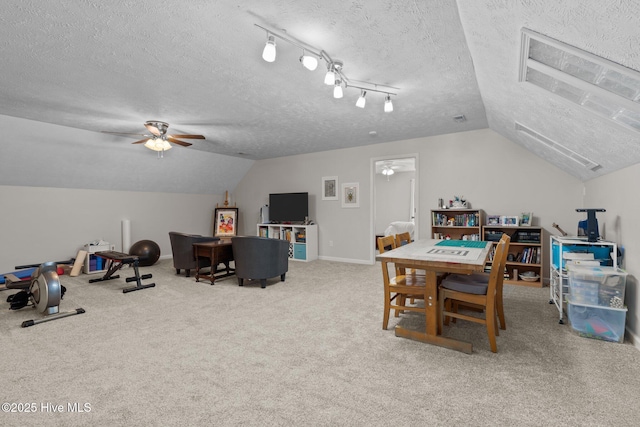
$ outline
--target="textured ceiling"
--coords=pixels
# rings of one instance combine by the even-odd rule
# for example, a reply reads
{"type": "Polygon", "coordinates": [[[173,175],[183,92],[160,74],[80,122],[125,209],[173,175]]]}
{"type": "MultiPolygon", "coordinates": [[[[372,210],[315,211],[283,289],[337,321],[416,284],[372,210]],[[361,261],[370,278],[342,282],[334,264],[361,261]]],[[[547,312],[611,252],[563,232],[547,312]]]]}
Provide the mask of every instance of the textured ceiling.
{"type": "MultiPolygon", "coordinates": [[[[4,59],[0,67],[4,82],[0,87],[0,114],[93,131],[145,133],[144,121],[161,120],[170,123],[169,133],[200,133],[207,137],[188,148],[255,160],[478,129],[489,127],[581,179],[587,179],[640,161],[639,135],[619,128],[518,79],[520,28],[526,27],[639,71],[640,67],[638,19],[640,15],[638,2],[591,0],[577,2],[492,0],[383,1],[379,0],[271,1],[187,1],[167,0],[77,1],[5,0],[0,18],[0,44],[4,59]],[[354,107],[359,89],[347,88],[343,99],[333,99],[331,88],[323,84],[324,63],[313,72],[303,69],[298,60],[302,50],[277,39],[277,60],[271,64],[260,59],[267,33],[254,24],[268,27],[344,62],[344,72],[352,82],[361,81],[396,87],[393,113],[383,113],[383,94],[369,92],[365,110],[354,107]],[[590,171],[531,142],[515,132],[515,121],[603,165],[597,172],[590,171]],[[463,114],[467,120],[459,124],[452,117],[463,114]]],[[[114,147],[137,140],[109,135],[114,147]]]]}

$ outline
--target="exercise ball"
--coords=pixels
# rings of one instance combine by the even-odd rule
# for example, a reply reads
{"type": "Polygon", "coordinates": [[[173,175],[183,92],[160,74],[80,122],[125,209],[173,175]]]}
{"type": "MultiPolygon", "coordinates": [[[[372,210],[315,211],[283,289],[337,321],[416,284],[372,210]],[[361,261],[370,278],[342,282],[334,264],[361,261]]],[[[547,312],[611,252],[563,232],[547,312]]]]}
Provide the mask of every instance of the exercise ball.
{"type": "Polygon", "coordinates": [[[159,258],[161,253],[160,248],[158,244],[150,240],[142,240],[135,243],[130,247],[129,254],[134,255],[139,257],[139,266],[150,266],[156,263],[159,258]]]}

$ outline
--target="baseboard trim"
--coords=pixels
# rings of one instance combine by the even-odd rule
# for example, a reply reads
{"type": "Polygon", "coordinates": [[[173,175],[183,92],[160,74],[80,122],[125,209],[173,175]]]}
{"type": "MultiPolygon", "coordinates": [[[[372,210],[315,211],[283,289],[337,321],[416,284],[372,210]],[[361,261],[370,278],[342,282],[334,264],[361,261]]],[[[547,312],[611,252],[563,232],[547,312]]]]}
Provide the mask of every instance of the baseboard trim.
{"type": "Polygon", "coordinates": [[[640,337],[632,332],[630,329],[626,328],[627,337],[629,342],[637,349],[640,350],[640,337]]]}

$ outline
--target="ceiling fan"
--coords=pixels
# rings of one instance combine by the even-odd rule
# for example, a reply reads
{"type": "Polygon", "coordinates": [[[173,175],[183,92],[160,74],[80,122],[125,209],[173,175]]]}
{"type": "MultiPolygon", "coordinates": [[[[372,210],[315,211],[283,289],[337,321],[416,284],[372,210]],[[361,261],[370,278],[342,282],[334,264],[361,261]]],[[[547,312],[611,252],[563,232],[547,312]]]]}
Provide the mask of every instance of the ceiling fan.
{"type": "Polygon", "coordinates": [[[130,135],[143,136],[143,139],[134,142],[131,144],[140,144],[144,143],[145,147],[155,151],[162,152],[172,148],[171,143],[186,147],[193,145],[188,142],[182,141],[177,138],[186,139],[206,139],[203,135],[168,134],[167,133],[169,123],[154,120],[146,121],[144,125],[151,134],[140,134],[116,132],[102,131],[104,133],[119,135],[130,135]]]}

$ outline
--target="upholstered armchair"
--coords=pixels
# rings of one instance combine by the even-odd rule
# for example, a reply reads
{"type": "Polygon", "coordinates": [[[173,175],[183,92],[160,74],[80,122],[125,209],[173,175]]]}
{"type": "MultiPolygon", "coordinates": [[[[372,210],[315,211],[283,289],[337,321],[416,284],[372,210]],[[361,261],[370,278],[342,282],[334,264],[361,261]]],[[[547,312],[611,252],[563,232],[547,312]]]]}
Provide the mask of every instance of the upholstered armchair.
{"type": "Polygon", "coordinates": [[[193,248],[194,243],[206,242],[219,240],[219,237],[210,237],[171,231],[169,234],[172,250],[174,267],[176,270],[176,274],[180,274],[180,270],[184,269],[186,273],[186,277],[190,277],[190,270],[198,268],[198,262],[200,263],[200,268],[209,266],[209,260],[202,258],[197,262],[194,257],[193,248]]]}
{"type": "Polygon", "coordinates": [[[281,281],[285,281],[285,275],[288,270],[289,248],[289,242],[279,239],[275,239],[253,236],[232,237],[232,248],[234,257],[235,271],[239,286],[243,286],[243,280],[260,280],[261,287],[265,289],[267,279],[274,277],[279,276],[281,281]]]}

